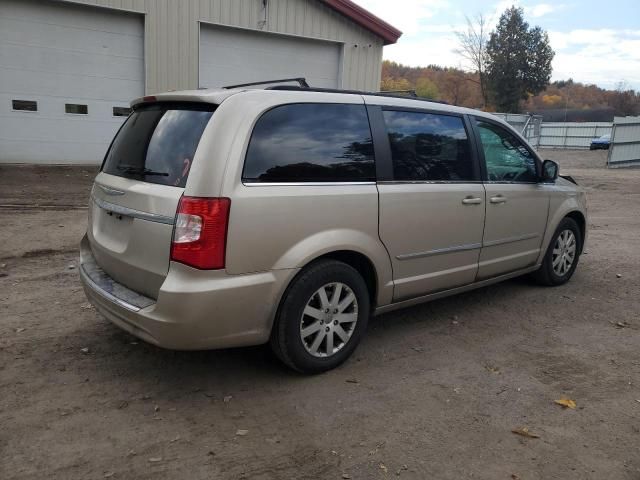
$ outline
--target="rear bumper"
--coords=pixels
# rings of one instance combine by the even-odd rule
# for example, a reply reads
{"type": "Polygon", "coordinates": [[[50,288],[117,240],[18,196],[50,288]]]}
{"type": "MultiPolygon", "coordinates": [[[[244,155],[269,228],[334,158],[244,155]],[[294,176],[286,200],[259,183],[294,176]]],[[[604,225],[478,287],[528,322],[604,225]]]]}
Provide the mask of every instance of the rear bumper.
{"type": "Polygon", "coordinates": [[[150,299],[130,290],[114,281],[95,264],[86,236],[81,242],[80,263],[80,274],[85,293],[88,299],[102,315],[117,326],[143,340],[161,347],[179,350],[198,350],[256,345],[268,342],[278,303],[287,285],[298,270],[282,270],[242,275],[228,275],[223,271],[200,271],[181,264],[173,263],[156,299],[150,299]]]}

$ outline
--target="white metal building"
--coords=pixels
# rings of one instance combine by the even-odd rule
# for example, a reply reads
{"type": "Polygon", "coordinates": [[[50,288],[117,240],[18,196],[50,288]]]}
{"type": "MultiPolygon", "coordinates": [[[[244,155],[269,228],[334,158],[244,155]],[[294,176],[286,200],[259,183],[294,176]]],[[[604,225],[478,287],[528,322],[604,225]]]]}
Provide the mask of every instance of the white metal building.
{"type": "Polygon", "coordinates": [[[375,90],[379,87],[383,46],[396,41],[402,33],[348,0],[0,0],[0,163],[99,163],[113,135],[128,113],[128,102],[135,97],[167,90],[213,87],[276,78],[305,77],[312,86],[375,90]]]}

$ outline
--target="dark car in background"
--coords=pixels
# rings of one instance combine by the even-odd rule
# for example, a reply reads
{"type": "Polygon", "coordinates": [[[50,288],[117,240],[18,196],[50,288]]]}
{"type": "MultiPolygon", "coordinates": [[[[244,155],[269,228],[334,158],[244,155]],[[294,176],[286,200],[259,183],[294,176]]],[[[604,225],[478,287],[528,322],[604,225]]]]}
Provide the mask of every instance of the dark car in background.
{"type": "Polygon", "coordinates": [[[603,149],[608,150],[610,146],[611,134],[607,134],[593,139],[591,142],[590,146],[590,150],[592,150],[603,149]]]}

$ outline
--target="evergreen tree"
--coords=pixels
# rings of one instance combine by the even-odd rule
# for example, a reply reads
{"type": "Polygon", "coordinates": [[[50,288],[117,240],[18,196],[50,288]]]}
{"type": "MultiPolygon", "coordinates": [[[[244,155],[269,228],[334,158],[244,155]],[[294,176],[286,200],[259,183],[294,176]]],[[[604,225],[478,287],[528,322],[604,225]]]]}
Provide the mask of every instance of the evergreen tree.
{"type": "Polygon", "coordinates": [[[520,101],[543,91],[549,83],[552,71],[551,63],[555,53],[550,46],[547,33],[539,27],[530,28],[528,23],[523,19],[523,9],[512,6],[502,14],[495,32],[491,33],[487,48],[488,63],[487,68],[488,83],[497,109],[503,112],[515,113],[519,111],[520,101]]]}

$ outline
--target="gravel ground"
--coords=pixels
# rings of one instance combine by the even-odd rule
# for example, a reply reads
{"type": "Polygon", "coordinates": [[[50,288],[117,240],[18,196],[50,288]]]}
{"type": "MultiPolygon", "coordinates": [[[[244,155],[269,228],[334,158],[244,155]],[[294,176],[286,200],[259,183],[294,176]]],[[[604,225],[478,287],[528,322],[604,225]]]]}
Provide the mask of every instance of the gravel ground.
{"type": "Polygon", "coordinates": [[[573,280],[561,288],[541,288],[523,278],[376,318],[354,358],[336,371],[313,377],[297,376],[279,365],[264,347],[192,353],[166,351],[140,342],[103,320],[87,303],[78,280],[76,247],[85,227],[85,202],[95,168],[0,167],[0,479],[146,478],[357,479],[640,479],[640,170],[604,170],[605,152],[544,151],[544,157],[555,159],[589,191],[590,241],[573,280]],[[578,403],[576,409],[564,409],[553,402],[565,395],[578,403]],[[524,426],[540,438],[528,438],[511,432],[524,426]]]}

